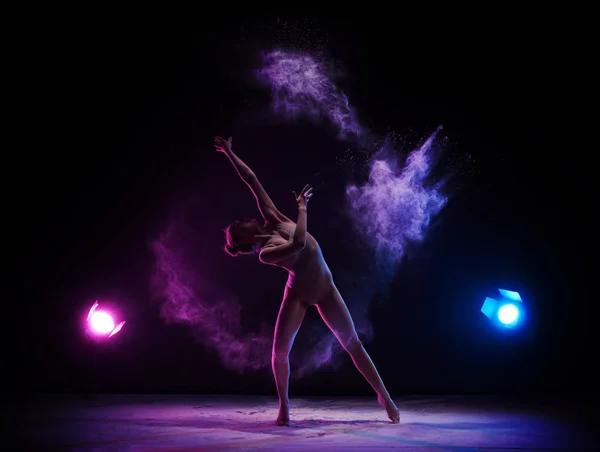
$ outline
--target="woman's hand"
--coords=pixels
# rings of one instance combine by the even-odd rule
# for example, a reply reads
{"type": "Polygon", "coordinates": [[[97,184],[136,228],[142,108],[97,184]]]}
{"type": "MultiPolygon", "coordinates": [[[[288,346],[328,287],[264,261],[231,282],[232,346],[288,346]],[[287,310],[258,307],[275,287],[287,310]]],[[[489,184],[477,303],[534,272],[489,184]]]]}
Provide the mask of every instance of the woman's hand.
{"type": "Polygon", "coordinates": [[[300,194],[301,195],[296,195],[295,191],[293,192],[299,207],[301,207],[306,208],[308,203],[308,202],[313,195],[313,188],[311,187],[307,184],[303,189],[300,194]]]}
{"type": "Polygon", "coordinates": [[[232,137],[229,137],[228,141],[220,137],[216,136],[215,139],[215,148],[220,152],[226,153],[227,151],[231,151],[232,141],[232,137]]]}

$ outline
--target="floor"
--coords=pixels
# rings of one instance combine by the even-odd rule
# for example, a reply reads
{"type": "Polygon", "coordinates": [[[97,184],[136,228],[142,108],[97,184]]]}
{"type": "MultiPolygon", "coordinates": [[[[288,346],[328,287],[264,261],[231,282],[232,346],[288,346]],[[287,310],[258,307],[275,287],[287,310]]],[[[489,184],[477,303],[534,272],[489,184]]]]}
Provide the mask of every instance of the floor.
{"type": "Polygon", "coordinates": [[[12,432],[18,434],[20,450],[71,451],[387,451],[391,449],[426,452],[445,451],[510,451],[589,450],[597,445],[591,429],[582,424],[579,402],[518,401],[491,397],[435,396],[413,396],[396,399],[401,412],[401,422],[398,426],[390,423],[374,398],[293,398],[291,427],[277,427],[273,425],[277,406],[275,398],[252,396],[150,395],[31,395],[10,406],[4,404],[5,422],[15,423],[12,432]]]}

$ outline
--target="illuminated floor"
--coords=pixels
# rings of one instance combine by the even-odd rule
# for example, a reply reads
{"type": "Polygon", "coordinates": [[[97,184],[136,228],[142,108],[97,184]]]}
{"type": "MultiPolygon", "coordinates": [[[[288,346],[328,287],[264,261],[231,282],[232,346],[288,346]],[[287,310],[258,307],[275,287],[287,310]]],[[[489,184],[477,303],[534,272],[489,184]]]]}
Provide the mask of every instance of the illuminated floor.
{"type": "Polygon", "coordinates": [[[401,412],[401,424],[392,426],[374,399],[337,398],[333,399],[302,398],[293,400],[293,424],[290,428],[272,426],[276,413],[276,398],[239,396],[155,395],[104,395],[86,396],[36,395],[18,403],[8,414],[12,421],[16,421],[21,442],[28,450],[113,451],[309,451],[381,451],[395,449],[406,451],[450,451],[589,450],[594,446],[594,437],[576,422],[577,416],[572,414],[573,404],[508,402],[492,398],[417,396],[396,399],[401,412]]]}

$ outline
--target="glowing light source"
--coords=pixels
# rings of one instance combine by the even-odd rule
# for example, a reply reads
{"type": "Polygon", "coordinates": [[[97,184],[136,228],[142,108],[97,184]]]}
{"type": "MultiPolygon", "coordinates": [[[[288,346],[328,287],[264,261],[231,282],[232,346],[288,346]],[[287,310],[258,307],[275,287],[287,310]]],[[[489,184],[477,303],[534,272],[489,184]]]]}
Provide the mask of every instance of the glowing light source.
{"type": "Polygon", "coordinates": [[[92,315],[90,319],[90,324],[94,330],[101,334],[105,334],[111,332],[114,328],[115,324],[112,318],[108,313],[100,311],[95,311],[92,315]]]}
{"type": "Polygon", "coordinates": [[[519,315],[519,311],[517,307],[513,304],[507,304],[503,306],[498,310],[498,318],[501,323],[505,325],[510,325],[516,323],[518,320],[519,315]]]}
{"type": "Polygon", "coordinates": [[[97,310],[99,304],[96,300],[90,309],[86,320],[89,327],[90,332],[97,336],[105,336],[107,339],[113,336],[121,330],[126,322],[122,321],[115,325],[115,322],[113,318],[108,312],[97,310]]]}
{"type": "Polygon", "coordinates": [[[522,299],[519,293],[502,289],[499,289],[501,300],[497,300],[488,296],[482,305],[481,312],[491,320],[500,325],[509,328],[514,327],[521,323],[522,313],[522,299]]]}

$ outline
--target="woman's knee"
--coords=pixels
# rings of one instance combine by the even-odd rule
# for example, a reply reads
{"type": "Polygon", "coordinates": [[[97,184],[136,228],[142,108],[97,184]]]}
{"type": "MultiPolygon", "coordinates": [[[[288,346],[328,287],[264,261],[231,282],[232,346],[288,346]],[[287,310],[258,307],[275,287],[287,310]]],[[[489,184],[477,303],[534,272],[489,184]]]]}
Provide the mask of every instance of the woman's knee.
{"type": "Polygon", "coordinates": [[[355,330],[353,332],[346,335],[342,337],[340,337],[340,341],[342,346],[347,352],[351,354],[356,351],[362,349],[362,343],[355,330]]]}
{"type": "Polygon", "coordinates": [[[272,351],[272,362],[277,363],[284,363],[288,361],[289,359],[289,350],[287,349],[278,349],[274,347],[272,351]]]}

